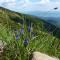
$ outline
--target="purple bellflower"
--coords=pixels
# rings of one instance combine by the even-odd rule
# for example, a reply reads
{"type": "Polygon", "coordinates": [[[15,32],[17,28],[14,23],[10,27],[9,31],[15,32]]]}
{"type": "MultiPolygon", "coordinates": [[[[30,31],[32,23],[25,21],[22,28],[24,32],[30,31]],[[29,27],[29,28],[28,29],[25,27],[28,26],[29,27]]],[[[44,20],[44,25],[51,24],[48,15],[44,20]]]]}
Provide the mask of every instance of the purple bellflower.
{"type": "Polygon", "coordinates": [[[28,26],[28,32],[31,32],[31,28],[32,27],[28,26]]]}
{"type": "Polygon", "coordinates": [[[16,35],[16,40],[19,40],[20,38],[20,36],[18,35],[16,35]]]}
{"type": "Polygon", "coordinates": [[[26,47],[29,43],[29,39],[27,37],[24,41],[24,46],[26,47]]]}
{"type": "Polygon", "coordinates": [[[24,28],[21,28],[20,31],[21,34],[24,34],[24,28]]]}

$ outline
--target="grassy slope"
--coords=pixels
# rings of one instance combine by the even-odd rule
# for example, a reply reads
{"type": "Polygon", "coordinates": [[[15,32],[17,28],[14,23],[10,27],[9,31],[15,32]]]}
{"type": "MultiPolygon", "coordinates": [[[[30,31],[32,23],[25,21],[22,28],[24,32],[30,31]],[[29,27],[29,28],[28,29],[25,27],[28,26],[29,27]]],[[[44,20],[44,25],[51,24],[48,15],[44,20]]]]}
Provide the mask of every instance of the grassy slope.
{"type": "MultiPolygon", "coordinates": [[[[54,28],[56,27],[52,25],[53,26],[54,27],[50,27],[51,29],[49,31],[47,31],[48,29],[49,28],[45,26],[46,23],[47,25],[47,23],[40,19],[37,18],[32,16],[29,16],[15,12],[9,10],[3,9],[5,8],[0,8],[0,40],[5,40],[3,41],[7,42],[7,46],[6,46],[4,51],[6,51],[2,54],[4,55],[1,57],[4,57],[0,59],[5,60],[11,60],[15,59],[16,60],[29,60],[29,55],[34,51],[39,51],[43,52],[52,56],[55,56],[60,58],[60,38],[58,38],[59,36],[58,32],[59,33],[60,32],[59,29],[56,33],[56,30],[55,29],[54,34],[49,33],[53,31],[50,31],[54,29],[51,28],[54,28]],[[34,34],[35,32],[37,37],[36,38],[32,40],[32,36],[30,39],[29,45],[25,48],[23,44],[24,39],[30,34],[27,32],[27,28],[29,23],[30,20],[33,24],[33,28],[34,34]],[[15,31],[13,30],[17,29],[19,31],[17,32],[18,34],[20,29],[22,26],[23,18],[25,21],[24,28],[25,32],[23,36],[20,37],[19,41],[16,41],[15,38],[15,31]],[[28,59],[27,57],[28,55],[28,59]],[[57,34],[57,37],[56,35],[57,34]]],[[[50,26],[51,26],[51,25],[51,24],[48,23],[50,26]]]]}

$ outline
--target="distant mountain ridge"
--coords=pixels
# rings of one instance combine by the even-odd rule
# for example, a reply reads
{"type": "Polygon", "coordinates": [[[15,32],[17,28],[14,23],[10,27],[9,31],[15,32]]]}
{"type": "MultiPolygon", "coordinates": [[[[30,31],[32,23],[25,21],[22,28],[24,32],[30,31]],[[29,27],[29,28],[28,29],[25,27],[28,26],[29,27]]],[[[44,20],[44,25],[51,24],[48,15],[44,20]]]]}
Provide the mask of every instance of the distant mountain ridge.
{"type": "Polygon", "coordinates": [[[45,17],[41,19],[45,19],[48,23],[49,22],[54,25],[58,27],[59,29],[60,27],[60,17],[45,17]]]}
{"type": "Polygon", "coordinates": [[[34,12],[27,13],[35,16],[36,16],[45,20],[48,22],[49,22],[56,26],[60,28],[60,12],[54,11],[52,12],[50,11],[44,12],[45,11],[41,12],[37,11],[39,12],[35,11],[32,11],[34,12]],[[53,21],[54,21],[54,22],[53,23],[53,21]],[[55,22],[56,22],[56,23],[55,24],[55,22]]]}

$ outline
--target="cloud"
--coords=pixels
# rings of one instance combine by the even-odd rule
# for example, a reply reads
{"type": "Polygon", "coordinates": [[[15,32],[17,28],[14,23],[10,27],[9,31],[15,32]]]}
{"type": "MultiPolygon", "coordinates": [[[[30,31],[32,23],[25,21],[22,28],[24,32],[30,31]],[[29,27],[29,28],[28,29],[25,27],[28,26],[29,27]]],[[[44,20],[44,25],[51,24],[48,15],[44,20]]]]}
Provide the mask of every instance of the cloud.
{"type": "Polygon", "coordinates": [[[41,4],[49,3],[51,1],[49,0],[41,0],[40,3],[41,4]]]}
{"type": "Polygon", "coordinates": [[[17,6],[16,5],[16,3],[14,2],[9,2],[9,4],[8,2],[6,6],[13,7],[17,6]]]}
{"type": "Polygon", "coordinates": [[[36,0],[38,1],[34,0],[37,2],[33,2],[30,0],[23,0],[27,3],[32,4],[43,4],[51,2],[49,1],[51,0],[36,0]]]}
{"type": "Polygon", "coordinates": [[[1,0],[0,3],[1,6],[9,8],[11,7],[15,7],[16,5],[16,4],[15,0],[1,0]]]}
{"type": "Polygon", "coordinates": [[[15,2],[15,0],[0,0],[0,3],[7,2],[15,2]]]}
{"type": "MultiPolygon", "coordinates": [[[[29,0],[25,0],[20,6],[19,4],[20,8],[18,8],[18,10],[26,12],[37,11],[54,11],[54,9],[52,8],[56,7],[60,7],[60,2],[52,2],[49,0],[42,0],[38,2],[32,2],[29,0]]],[[[60,9],[56,10],[59,11],[60,9]]]]}
{"type": "Polygon", "coordinates": [[[31,0],[1,0],[0,4],[5,7],[10,8],[8,9],[12,9],[16,11],[26,12],[35,11],[53,11],[53,8],[57,6],[58,7],[60,7],[60,2],[56,1],[58,2],[53,2],[50,0],[36,0],[38,1],[34,0],[34,2],[31,0]]]}

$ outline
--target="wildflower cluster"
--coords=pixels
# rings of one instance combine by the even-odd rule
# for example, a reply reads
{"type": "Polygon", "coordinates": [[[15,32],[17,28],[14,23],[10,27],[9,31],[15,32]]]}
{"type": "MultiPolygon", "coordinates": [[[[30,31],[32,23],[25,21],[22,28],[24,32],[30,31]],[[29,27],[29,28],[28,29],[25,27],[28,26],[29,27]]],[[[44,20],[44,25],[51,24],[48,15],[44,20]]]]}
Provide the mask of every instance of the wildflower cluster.
{"type": "MultiPolygon", "coordinates": [[[[32,24],[31,22],[28,26],[27,32],[31,34],[30,35],[26,38],[22,38],[24,39],[23,44],[26,48],[27,47],[29,43],[30,37],[29,36],[33,36],[34,34],[34,32],[32,30],[33,26],[32,28],[32,24]]],[[[17,41],[20,40],[21,35],[22,36],[24,36],[24,31],[25,33],[24,28],[24,24],[23,22],[22,26],[19,31],[17,29],[16,32],[18,32],[15,36],[17,41]]]]}

